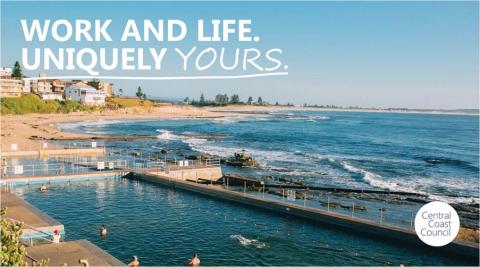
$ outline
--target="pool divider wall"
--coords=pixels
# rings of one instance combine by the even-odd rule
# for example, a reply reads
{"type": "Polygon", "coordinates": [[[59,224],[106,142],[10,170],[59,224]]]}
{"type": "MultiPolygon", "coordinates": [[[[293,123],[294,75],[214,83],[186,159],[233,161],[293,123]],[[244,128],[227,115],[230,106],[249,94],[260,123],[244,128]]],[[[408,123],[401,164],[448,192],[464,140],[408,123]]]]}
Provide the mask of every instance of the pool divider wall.
{"type": "Polygon", "coordinates": [[[123,176],[124,171],[119,171],[116,170],[112,171],[102,171],[83,174],[64,174],[44,176],[18,177],[10,177],[1,179],[1,185],[5,186],[8,185],[14,185],[37,184],[47,183],[64,182],[77,182],[93,180],[106,179],[116,177],[123,176]]]}
{"type": "Polygon", "coordinates": [[[419,239],[414,231],[390,225],[381,225],[376,222],[360,218],[350,216],[297,205],[286,202],[280,202],[261,198],[246,194],[242,192],[228,191],[220,187],[216,186],[195,183],[161,176],[147,173],[138,174],[134,173],[130,173],[124,177],[132,179],[137,179],[191,192],[211,197],[258,208],[271,211],[278,213],[297,217],[337,227],[356,233],[362,233],[377,239],[399,241],[415,247],[441,253],[450,253],[459,256],[471,258],[477,262],[479,259],[479,244],[460,241],[455,241],[445,246],[436,248],[426,245],[419,239]]]}
{"type": "Polygon", "coordinates": [[[70,155],[100,155],[105,153],[105,149],[103,148],[87,148],[53,149],[44,149],[24,151],[6,151],[2,153],[2,157],[47,157],[51,156],[70,155]]]}

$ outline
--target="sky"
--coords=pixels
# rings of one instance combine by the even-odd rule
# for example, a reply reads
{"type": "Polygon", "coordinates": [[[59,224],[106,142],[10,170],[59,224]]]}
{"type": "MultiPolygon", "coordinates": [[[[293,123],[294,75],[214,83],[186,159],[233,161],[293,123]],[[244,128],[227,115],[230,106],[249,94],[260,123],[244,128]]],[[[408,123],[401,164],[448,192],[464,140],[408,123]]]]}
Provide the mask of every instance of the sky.
{"type": "MultiPolygon", "coordinates": [[[[217,93],[239,94],[243,101],[249,96],[259,97],[270,102],[305,104],[326,104],[344,106],[451,109],[466,108],[478,108],[479,58],[479,13],[478,2],[389,2],[212,2],[158,2],[154,1],[138,2],[121,1],[59,2],[33,2],[1,1],[1,66],[10,67],[22,58],[22,48],[48,47],[52,48],[67,47],[84,48],[117,47],[187,49],[196,46],[200,49],[210,47],[217,49],[224,47],[231,52],[236,48],[256,48],[264,52],[272,48],[282,48],[281,62],[288,66],[288,75],[228,80],[186,80],[178,81],[112,80],[116,89],[122,88],[126,94],[133,95],[139,85],[149,95],[163,97],[183,98],[187,96],[198,99],[201,93],[212,100],[217,93]],[[193,33],[181,42],[120,42],[119,38],[127,19],[135,19],[139,24],[145,19],[157,20],[180,19],[193,27],[196,20],[227,19],[252,19],[252,35],[261,37],[259,42],[246,43],[233,40],[219,43],[198,43],[193,33]],[[50,38],[43,42],[26,42],[20,23],[20,19],[36,19],[45,20],[66,19],[72,22],[76,19],[113,19],[109,29],[114,40],[110,42],[57,42],[50,38]]],[[[160,71],[131,71],[119,70],[100,72],[105,75],[118,76],[168,76],[183,75],[178,60],[167,58],[160,71]]],[[[69,71],[49,70],[47,75],[89,75],[81,70],[69,71]]],[[[229,73],[216,68],[204,72],[188,71],[187,75],[220,75],[229,73]]],[[[26,75],[34,77],[45,71],[40,68],[34,71],[23,71],[26,75]]]]}

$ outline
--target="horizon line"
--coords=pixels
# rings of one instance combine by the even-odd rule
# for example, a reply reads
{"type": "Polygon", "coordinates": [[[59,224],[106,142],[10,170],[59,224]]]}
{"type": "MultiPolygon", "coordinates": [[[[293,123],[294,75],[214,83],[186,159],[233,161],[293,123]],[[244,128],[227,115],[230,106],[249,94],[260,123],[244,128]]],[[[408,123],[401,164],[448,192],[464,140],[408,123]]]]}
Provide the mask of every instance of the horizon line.
{"type": "Polygon", "coordinates": [[[247,74],[241,75],[229,75],[197,76],[100,76],[92,76],[88,75],[78,76],[55,76],[35,77],[23,78],[26,80],[40,80],[57,79],[61,80],[66,79],[98,79],[121,80],[183,80],[201,80],[238,79],[256,78],[260,77],[277,76],[283,76],[288,75],[288,72],[274,72],[270,73],[247,74]]]}

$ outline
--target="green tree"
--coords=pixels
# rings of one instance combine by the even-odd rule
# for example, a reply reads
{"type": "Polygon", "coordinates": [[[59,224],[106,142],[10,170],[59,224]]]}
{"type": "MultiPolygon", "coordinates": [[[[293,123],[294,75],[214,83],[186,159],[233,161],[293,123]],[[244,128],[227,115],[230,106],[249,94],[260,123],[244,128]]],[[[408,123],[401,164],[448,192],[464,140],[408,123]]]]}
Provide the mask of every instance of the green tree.
{"type": "Polygon", "coordinates": [[[136,96],[140,99],[142,99],[143,95],[144,95],[140,86],[139,85],[137,89],[136,96]]]}
{"type": "Polygon", "coordinates": [[[201,105],[205,105],[205,103],[206,103],[204,94],[202,93],[200,97],[199,104],[201,105]]]}
{"type": "Polygon", "coordinates": [[[183,101],[183,102],[188,104],[190,101],[189,97],[185,97],[183,101]]]}
{"type": "Polygon", "coordinates": [[[98,90],[102,89],[100,87],[100,81],[97,79],[93,79],[93,80],[88,82],[87,84],[92,87],[93,87],[98,90]]]}
{"type": "Polygon", "coordinates": [[[20,244],[20,238],[21,232],[23,228],[23,224],[16,222],[9,221],[5,216],[6,214],[6,208],[2,208],[1,213],[1,238],[2,242],[1,261],[1,266],[25,266],[25,246],[20,244]]]}
{"type": "Polygon", "coordinates": [[[230,103],[232,104],[236,104],[240,103],[240,99],[238,94],[233,94],[231,97],[230,103]]]}
{"type": "Polygon", "coordinates": [[[229,100],[229,96],[228,98],[227,94],[217,94],[215,98],[215,103],[222,105],[224,105],[228,104],[229,100]]]}
{"type": "Polygon", "coordinates": [[[258,97],[257,103],[261,105],[263,104],[263,100],[262,97],[258,97]]]}
{"type": "Polygon", "coordinates": [[[118,95],[121,96],[123,95],[123,89],[121,88],[119,88],[119,91],[118,95]]]}
{"type": "Polygon", "coordinates": [[[247,102],[250,106],[253,102],[253,97],[251,96],[250,95],[247,101],[247,102]]]}
{"type": "Polygon", "coordinates": [[[12,73],[12,77],[19,79],[21,79],[23,76],[20,64],[17,60],[14,65],[12,73]]]}

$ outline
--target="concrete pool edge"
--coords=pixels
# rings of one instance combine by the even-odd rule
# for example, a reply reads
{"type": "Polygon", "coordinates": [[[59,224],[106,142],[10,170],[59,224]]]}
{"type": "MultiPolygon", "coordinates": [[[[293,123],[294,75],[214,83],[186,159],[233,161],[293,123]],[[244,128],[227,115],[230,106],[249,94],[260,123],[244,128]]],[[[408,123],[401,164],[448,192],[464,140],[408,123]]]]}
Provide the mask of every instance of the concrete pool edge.
{"type": "Polygon", "coordinates": [[[80,266],[79,260],[82,259],[87,260],[90,266],[125,266],[125,264],[89,241],[85,239],[62,242],[58,244],[47,244],[25,248],[29,257],[27,257],[27,262],[32,260],[32,258],[37,260],[42,259],[49,259],[48,264],[50,266],[62,266],[64,263],[67,266],[80,266]]]}
{"type": "Polygon", "coordinates": [[[1,204],[2,208],[7,207],[7,213],[5,217],[14,221],[24,223],[24,227],[21,236],[22,239],[32,239],[45,238],[49,239],[51,235],[53,235],[54,230],[58,230],[63,235],[65,234],[64,225],[21,198],[9,192],[2,190],[1,193],[1,204]]]}
{"type": "Polygon", "coordinates": [[[57,260],[63,259],[72,266],[77,266],[79,258],[71,258],[74,256],[89,259],[91,262],[103,265],[109,264],[112,266],[125,266],[122,262],[102,249],[96,246],[87,240],[83,240],[65,241],[58,244],[51,243],[34,245],[33,240],[49,240],[53,234],[54,230],[59,230],[63,237],[65,233],[64,225],[40,210],[22,198],[4,190],[1,190],[1,206],[9,208],[5,217],[11,220],[24,223],[24,229],[22,230],[21,239],[30,241],[30,245],[26,247],[27,253],[35,255],[28,255],[25,259],[27,262],[32,261],[32,257],[38,259],[44,259],[54,257],[48,264],[53,264],[53,266],[59,266],[65,263],[57,260]],[[72,252],[69,255],[68,251],[72,252]]]}
{"type": "Polygon", "coordinates": [[[49,175],[42,176],[20,177],[5,177],[1,179],[1,186],[18,185],[22,185],[35,184],[55,182],[82,181],[111,178],[112,177],[123,176],[126,172],[119,170],[117,171],[108,171],[98,172],[83,174],[71,174],[49,175]]]}
{"type": "Polygon", "coordinates": [[[127,175],[127,177],[154,183],[199,194],[248,206],[252,206],[261,209],[305,219],[337,227],[357,233],[362,233],[381,240],[388,239],[402,242],[412,246],[438,253],[451,253],[457,256],[467,257],[473,259],[478,262],[479,256],[479,244],[460,241],[457,240],[444,247],[431,247],[426,245],[419,239],[414,231],[408,230],[390,225],[383,225],[364,219],[320,210],[288,203],[269,200],[256,197],[239,192],[225,190],[217,187],[189,182],[160,176],[152,173],[136,173],[132,172],[127,175]]]}

